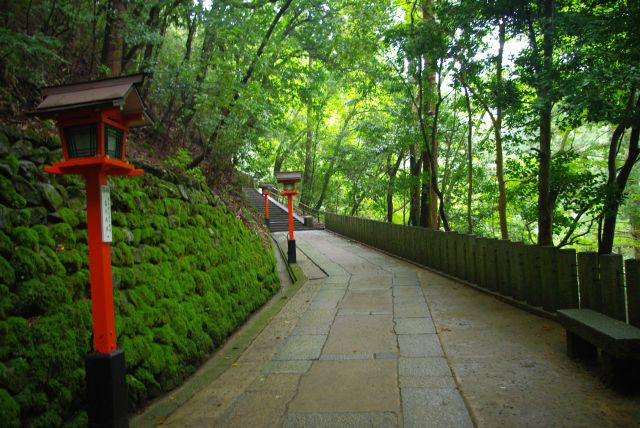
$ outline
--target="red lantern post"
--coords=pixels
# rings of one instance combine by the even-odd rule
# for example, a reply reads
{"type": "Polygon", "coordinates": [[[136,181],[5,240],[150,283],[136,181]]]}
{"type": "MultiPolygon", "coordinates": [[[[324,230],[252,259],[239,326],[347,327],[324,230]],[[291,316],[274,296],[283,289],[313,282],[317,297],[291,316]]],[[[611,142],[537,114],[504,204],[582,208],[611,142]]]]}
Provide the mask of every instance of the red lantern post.
{"type": "Polygon", "coordinates": [[[289,222],[288,251],[288,263],[296,263],[296,247],[294,235],[293,210],[293,196],[300,194],[295,189],[295,184],[301,180],[302,173],[299,170],[294,172],[280,172],[276,174],[277,181],[283,184],[284,190],[280,193],[284,196],[287,196],[288,200],[288,218],[289,222]]]}
{"type": "Polygon", "coordinates": [[[262,191],[262,194],[264,198],[265,210],[265,223],[268,227],[269,223],[269,196],[272,194],[270,190],[272,189],[273,185],[272,185],[268,183],[260,183],[260,187],[262,191]]]}
{"type": "Polygon", "coordinates": [[[117,349],[114,314],[110,249],[111,237],[111,214],[108,176],[135,176],[144,173],[125,161],[125,147],[127,132],[130,127],[147,125],[151,123],[137,89],[144,79],[143,74],[47,88],[41,90],[45,98],[33,114],[41,118],[56,120],[62,144],[63,161],[44,168],[48,172],[54,174],[72,174],[84,176],[86,184],[88,243],[93,329],[93,353],[86,356],[86,372],[89,427],[128,427],[124,351],[117,349]]]}

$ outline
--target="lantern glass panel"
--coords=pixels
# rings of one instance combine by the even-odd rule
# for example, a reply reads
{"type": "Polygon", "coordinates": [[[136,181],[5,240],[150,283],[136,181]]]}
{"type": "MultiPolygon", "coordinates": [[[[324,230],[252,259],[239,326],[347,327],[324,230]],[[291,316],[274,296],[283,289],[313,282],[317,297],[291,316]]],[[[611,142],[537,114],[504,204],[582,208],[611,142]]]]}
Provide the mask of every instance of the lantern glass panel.
{"type": "Polygon", "coordinates": [[[294,184],[292,183],[285,183],[284,188],[288,191],[292,191],[294,188],[294,184]]]}
{"type": "Polygon", "coordinates": [[[119,129],[109,125],[105,125],[105,154],[110,157],[120,159],[122,158],[123,131],[119,129]]]}
{"type": "Polygon", "coordinates": [[[69,158],[89,157],[97,155],[97,129],[96,124],[88,124],[86,125],[69,126],[64,128],[64,132],[67,149],[67,153],[69,158]]]}

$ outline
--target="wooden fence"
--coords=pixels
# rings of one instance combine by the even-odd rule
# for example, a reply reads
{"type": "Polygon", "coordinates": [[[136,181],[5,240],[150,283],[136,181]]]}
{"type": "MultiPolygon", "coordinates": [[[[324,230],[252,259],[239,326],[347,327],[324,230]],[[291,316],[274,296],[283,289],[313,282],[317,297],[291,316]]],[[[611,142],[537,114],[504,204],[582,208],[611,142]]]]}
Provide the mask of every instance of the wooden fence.
{"type": "Polygon", "coordinates": [[[599,255],[593,252],[578,253],[574,250],[544,247],[453,232],[447,232],[325,213],[326,228],[340,234],[502,295],[525,304],[553,313],[558,309],[577,308],[590,308],[618,319],[640,327],[640,260],[624,260],[621,255],[599,255]]]}

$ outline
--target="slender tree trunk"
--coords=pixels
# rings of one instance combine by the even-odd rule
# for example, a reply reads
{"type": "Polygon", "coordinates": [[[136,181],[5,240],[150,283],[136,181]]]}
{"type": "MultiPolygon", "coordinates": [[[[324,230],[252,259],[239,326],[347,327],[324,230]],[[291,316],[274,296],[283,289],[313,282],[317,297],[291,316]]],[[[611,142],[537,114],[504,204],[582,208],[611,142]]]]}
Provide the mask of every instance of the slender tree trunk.
{"type": "Polygon", "coordinates": [[[468,120],[467,145],[467,224],[467,231],[470,235],[473,233],[472,210],[473,182],[473,143],[472,139],[473,135],[473,117],[469,92],[466,86],[463,86],[465,98],[465,102],[467,110],[468,120]]]}
{"type": "Polygon", "coordinates": [[[496,59],[496,116],[494,124],[494,128],[496,148],[496,174],[499,194],[498,199],[498,207],[501,236],[502,240],[508,240],[507,218],[506,209],[507,205],[506,198],[506,192],[504,175],[503,156],[502,138],[503,102],[503,59],[505,40],[505,21],[502,17],[499,22],[499,50],[496,59]]]}
{"type": "Polygon", "coordinates": [[[400,166],[404,158],[404,153],[402,152],[398,154],[396,162],[392,166],[391,164],[392,154],[389,154],[387,158],[387,169],[389,180],[387,187],[387,212],[386,221],[392,223],[394,210],[393,203],[393,199],[395,183],[396,176],[400,166]]]}
{"type": "Polygon", "coordinates": [[[545,246],[553,245],[553,227],[552,223],[553,205],[550,193],[551,169],[551,128],[553,101],[551,99],[551,73],[553,65],[554,26],[553,22],[555,7],[555,0],[544,0],[543,11],[543,16],[545,20],[543,24],[543,74],[539,76],[541,80],[538,92],[538,97],[542,102],[542,107],[540,113],[540,131],[538,189],[538,245],[545,246]]]}
{"type": "MultiPolygon", "coordinates": [[[[311,165],[313,141],[313,122],[312,118],[313,114],[312,107],[312,99],[307,100],[306,113],[306,129],[305,152],[304,168],[302,182],[301,202],[307,205],[312,188],[311,177],[311,165]]],[[[313,59],[309,53],[308,62],[308,67],[309,75],[311,75],[313,64],[313,59]]]]}
{"type": "MultiPolygon", "coordinates": [[[[423,114],[427,111],[432,120],[430,124],[431,132],[431,136],[430,140],[424,142],[425,146],[422,153],[423,174],[421,207],[420,214],[420,225],[423,227],[437,227],[438,205],[438,199],[431,182],[431,177],[437,177],[438,156],[437,127],[436,102],[433,100],[436,93],[436,77],[435,68],[436,58],[432,58],[425,55],[423,56],[422,75],[425,81],[421,86],[423,107],[423,114]],[[433,156],[433,163],[428,159],[433,156]],[[430,144],[431,148],[425,147],[430,144]],[[435,167],[435,171],[430,170],[435,167]]],[[[422,19],[425,21],[433,21],[434,17],[432,12],[433,0],[427,0],[422,2],[422,19]]]]}
{"type": "MultiPolygon", "coordinates": [[[[622,138],[622,132],[614,132],[610,145],[608,160],[608,171],[609,171],[604,205],[603,210],[603,219],[601,237],[598,250],[599,254],[611,254],[613,247],[618,211],[623,198],[624,192],[630,175],[634,165],[638,160],[640,156],[639,142],[640,132],[640,125],[636,124],[632,129],[629,141],[629,148],[627,153],[627,157],[622,167],[617,172],[616,161],[616,157],[622,138]]],[[[636,108],[640,107],[640,103],[637,103],[636,108]]],[[[622,127],[620,126],[615,130],[617,131],[622,127]]]]}
{"type": "Polygon", "coordinates": [[[421,160],[418,158],[416,145],[412,144],[410,147],[410,155],[409,159],[410,163],[410,207],[408,224],[416,226],[419,224],[420,212],[420,194],[421,190],[420,185],[421,160]]]}
{"type": "Polygon", "coordinates": [[[109,68],[113,77],[120,76],[122,69],[123,43],[124,29],[124,14],[126,10],[126,6],[123,0],[111,0],[107,7],[107,12],[101,59],[101,63],[109,68]]]}

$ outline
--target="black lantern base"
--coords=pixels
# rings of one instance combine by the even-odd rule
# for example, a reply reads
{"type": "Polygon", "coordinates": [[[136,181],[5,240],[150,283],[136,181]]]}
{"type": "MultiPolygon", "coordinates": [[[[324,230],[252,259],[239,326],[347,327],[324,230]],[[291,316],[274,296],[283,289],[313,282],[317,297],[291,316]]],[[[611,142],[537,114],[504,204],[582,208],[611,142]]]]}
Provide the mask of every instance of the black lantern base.
{"type": "Polygon", "coordinates": [[[296,263],[296,245],[295,240],[288,240],[288,262],[289,264],[296,263]]]}
{"type": "Polygon", "coordinates": [[[109,354],[92,353],[85,356],[86,377],[88,405],[88,426],[92,428],[128,428],[127,405],[127,396],[126,373],[124,351],[119,349],[109,354]]]}

